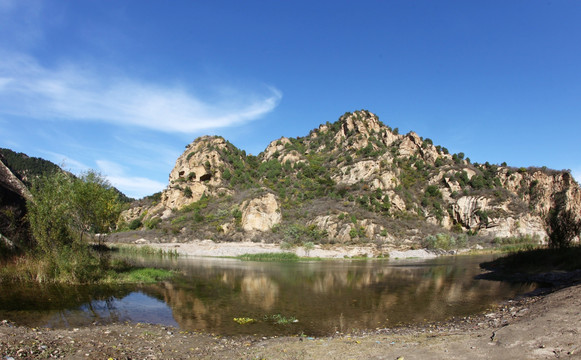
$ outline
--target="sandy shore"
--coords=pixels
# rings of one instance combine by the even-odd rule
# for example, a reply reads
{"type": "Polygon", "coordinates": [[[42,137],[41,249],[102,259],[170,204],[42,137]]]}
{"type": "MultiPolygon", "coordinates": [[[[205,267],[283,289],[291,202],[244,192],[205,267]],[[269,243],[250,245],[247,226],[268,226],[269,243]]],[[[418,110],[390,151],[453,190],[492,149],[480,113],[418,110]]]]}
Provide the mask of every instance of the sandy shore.
{"type": "Polygon", "coordinates": [[[424,259],[437,257],[439,254],[423,249],[414,250],[378,249],[375,245],[361,246],[337,246],[327,245],[325,246],[315,245],[315,248],[307,253],[303,247],[298,247],[288,250],[282,250],[278,244],[269,244],[254,242],[228,242],[218,243],[211,240],[196,240],[185,243],[151,243],[144,239],[140,239],[134,242],[138,246],[145,246],[145,245],[159,249],[177,251],[180,255],[187,256],[226,257],[233,257],[245,254],[266,253],[293,252],[300,256],[305,256],[325,258],[333,258],[338,259],[342,258],[387,256],[391,259],[420,258],[424,259]]]}

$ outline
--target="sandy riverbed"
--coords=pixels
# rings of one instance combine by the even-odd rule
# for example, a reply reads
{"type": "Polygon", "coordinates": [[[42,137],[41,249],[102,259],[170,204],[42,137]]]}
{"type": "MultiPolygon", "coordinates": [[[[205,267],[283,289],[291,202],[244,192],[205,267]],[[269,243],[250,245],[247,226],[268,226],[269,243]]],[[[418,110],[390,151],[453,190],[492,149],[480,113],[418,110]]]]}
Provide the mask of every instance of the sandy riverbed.
{"type": "Polygon", "coordinates": [[[244,254],[267,253],[276,253],[286,251],[294,252],[299,256],[305,256],[325,258],[333,258],[338,259],[343,258],[388,256],[392,259],[419,258],[426,259],[438,256],[437,254],[424,249],[412,250],[380,249],[373,245],[363,246],[324,246],[316,245],[315,248],[307,253],[303,247],[298,247],[288,250],[282,250],[279,245],[254,242],[226,242],[218,243],[211,240],[197,240],[185,243],[151,243],[145,240],[136,240],[137,246],[145,246],[145,245],[159,249],[176,251],[181,255],[188,256],[233,257],[244,254]]]}

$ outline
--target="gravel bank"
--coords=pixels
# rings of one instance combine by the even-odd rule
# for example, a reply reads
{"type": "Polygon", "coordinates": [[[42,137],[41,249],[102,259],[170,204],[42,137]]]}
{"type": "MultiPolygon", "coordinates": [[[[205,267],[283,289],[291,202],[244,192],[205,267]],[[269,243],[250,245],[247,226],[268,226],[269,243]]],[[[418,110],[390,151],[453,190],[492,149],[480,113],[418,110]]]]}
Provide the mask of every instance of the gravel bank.
{"type": "MultiPolygon", "coordinates": [[[[299,256],[307,256],[306,251],[301,246],[290,250],[282,250],[278,244],[270,244],[250,242],[246,242],[218,243],[211,240],[197,240],[185,243],[151,243],[144,239],[140,239],[135,242],[137,246],[143,246],[145,245],[159,249],[177,251],[180,255],[189,256],[226,257],[233,257],[245,254],[266,253],[277,253],[285,251],[290,251],[294,252],[299,256]]],[[[380,250],[375,245],[363,246],[346,246],[332,245],[325,246],[315,245],[315,248],[307,254],[311,257],[330,258],[375,257],[388,254],[391,259],[417,258],[424,259],[437,257],[438,254],[424,249],[403,251],[397,250],[380,250]]]]}

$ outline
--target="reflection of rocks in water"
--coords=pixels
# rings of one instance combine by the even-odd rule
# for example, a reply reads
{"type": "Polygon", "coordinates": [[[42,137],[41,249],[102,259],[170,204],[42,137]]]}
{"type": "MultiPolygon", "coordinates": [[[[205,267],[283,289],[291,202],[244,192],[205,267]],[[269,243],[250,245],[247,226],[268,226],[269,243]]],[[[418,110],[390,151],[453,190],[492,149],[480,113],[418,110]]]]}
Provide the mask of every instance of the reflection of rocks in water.
{"type": "Polygon", "coordinates": [[[438,320],[483,310],[492,302],[503,296],[513,294],[508,284],[475,281],[474,276],[480,271],[477,265],[464,265],[461,257],[458,261],[389,263],[385,262],[345,263],[269,264],[265,263],[253,264],[227,263],[223,266],[192,266],[187,275],[177,281],[149,286],[148,291],[165,300],[172,309],[174,318],[182,328],[190,330],[204,330],[233,334],[239,331],[266,334],[277,334],[281,331],[304,332],[310,334],[324,335],[334,331],[392,326],[397,323],[421,322],[425,320],[438,320]],[[263,316],[277,313],[298,318],[300,322],[288,328],[279,329],[260,321],[251,327],[242,328],[231,320],[235,317],[246,316],[259,319],[263,316]]]}
{"type": "Polygon", "coordinates": [[[279,286],[268,277],[264,276],[258,276],[250,275],[243,278],[241,286],[242,295],[248,303],[261,307],[265,310],[269,310],[273,308],[277,300],[279,292],[279,286]]]}
{"type": "Polygon", "coordinates": [[[147,292],[161,294],[164,300],[172,310],[174,318],[181,328],[188,329],[206,329],[210,323],[216,320],[215,318],[221,315],[209,310],[207,305],[203,301],[199,299],[195,291],[189,288],[178,287],[169,282],[164,282],[147,286],[147,292]]]}

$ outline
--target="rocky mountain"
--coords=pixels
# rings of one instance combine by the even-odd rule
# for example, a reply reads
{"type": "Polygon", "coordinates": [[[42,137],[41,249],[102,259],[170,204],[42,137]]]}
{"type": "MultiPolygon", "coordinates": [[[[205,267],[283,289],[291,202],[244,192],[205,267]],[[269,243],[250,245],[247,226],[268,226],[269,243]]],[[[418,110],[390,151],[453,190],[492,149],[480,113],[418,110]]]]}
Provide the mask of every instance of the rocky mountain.
{"type": "Polygon", "coordinates": [[[155,201],[145,204],[139,203],[124,213],[121,229],[149,229],[160,242],[178,239],[211,239],[229,241],[248,239],[271,241],[334,243],[355,243],[370,242],[387,246],[414,247],[428,236],[439,233],[477,235],[482,238],[499,238],[525,236],[546,240],[546,216],[568,211],[581,219],[581,190],[569,172],[537,168],[515,168],[505,165],[471,163],[462,153],[454,154],[413,132],[404,135],[382,123],[374,113],[364,110],[344,114],[336,122],[323,124],[304,137],[275,139],[259,156],[248,155],[221,137],[211,136],[200,137],[186,147],[169,176],[169,185],[155,201]]]}

